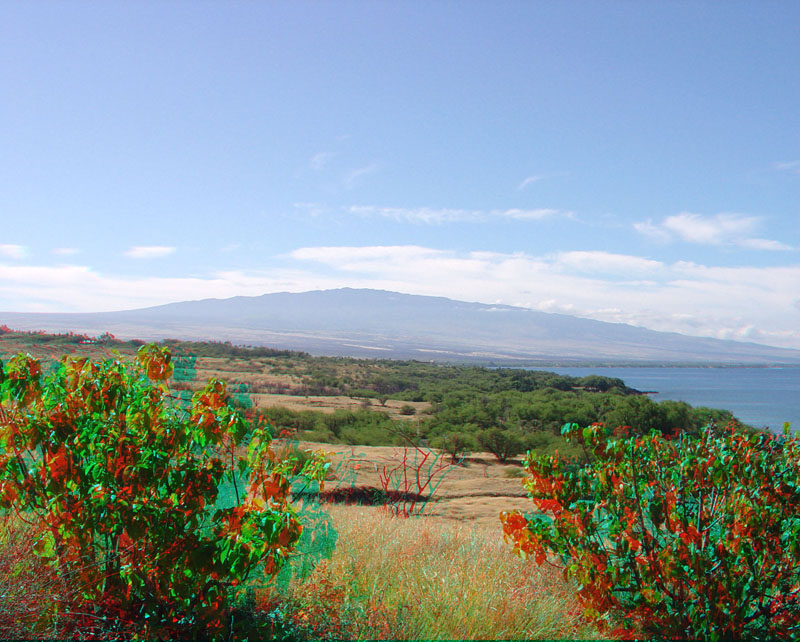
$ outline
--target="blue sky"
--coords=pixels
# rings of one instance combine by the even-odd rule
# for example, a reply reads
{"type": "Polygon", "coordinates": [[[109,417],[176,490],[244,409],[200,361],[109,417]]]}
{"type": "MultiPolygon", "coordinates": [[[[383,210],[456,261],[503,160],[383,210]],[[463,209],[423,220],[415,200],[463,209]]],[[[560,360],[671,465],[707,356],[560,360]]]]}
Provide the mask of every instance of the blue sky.
{"type": "Polygon", "coordinates": [[[133,308],[181,300],[339,287],[369,287],[526,307],[691,334],[800,347],[800,6],[797,2],[251,2],[63,2],[0,3],[0,311],[94,311],[133,308]]]}

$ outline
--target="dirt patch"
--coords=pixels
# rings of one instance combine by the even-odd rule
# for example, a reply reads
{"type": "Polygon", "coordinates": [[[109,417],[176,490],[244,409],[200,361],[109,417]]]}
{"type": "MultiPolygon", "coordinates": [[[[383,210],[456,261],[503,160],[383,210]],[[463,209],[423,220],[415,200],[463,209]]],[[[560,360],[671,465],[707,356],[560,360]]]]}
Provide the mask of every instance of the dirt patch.
{"type": "Polygon", "coordinates": [[[309,410],[326,413],[332,413],[338,410],[344,410],[355,411],[361,408],[384,413],[392,419],[409,420],[427,411],[430,407],[429,402],[409,402],[393,400],[388,400],[384,406],[375,400],[342,396],[305,396],[290,394],[271,394],[251,393],[249,396],[257,407],[282,407],[297,411],[309,410]],[[405,405],[414,409],[414,415],[405,415],[403,409],[405,405]]]}

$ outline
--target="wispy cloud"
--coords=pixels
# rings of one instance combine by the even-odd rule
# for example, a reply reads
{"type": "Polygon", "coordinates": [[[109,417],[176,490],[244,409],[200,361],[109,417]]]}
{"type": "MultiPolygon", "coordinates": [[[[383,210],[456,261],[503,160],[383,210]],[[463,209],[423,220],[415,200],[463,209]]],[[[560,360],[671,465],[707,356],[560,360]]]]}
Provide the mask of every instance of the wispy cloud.
{"type": "Polygon", "coordinates": [[[52,249],[52,253],[58,256],[72,256],[81,252],[78,248],[70,247],[62,247],[58,248],[52,249]]]}
{"type": "Polygon", "coordinates": [[[546,208],[538,209],[519,209],[493,210],[489,212],[489,218],[507,218],[521,220],[539,220],[550,217],[561,216],[568,218],[572,218],[572,212],[546,208]]]}
{"type": "Polygon", "coordinates": [[[648,237],[653,240],[660,242],[668,242],[672,240],[672,236],[663,226],[656,224],[649,220],[642,222],[637,222],[633,224],[634,229],[641,234],[648,237]]]}
{"type": "Polygon", "coordinates": [[[634,223],[634,228],[642,234],[663,242],[671,241],[676,238],[691,243],[707,245],[732,245],[748,249],[763,250],[789,250],[794,249],[781,242],[752,236],[762,227],[763,218],[735,213],[720,213],[713,216],[705,216],[694,213],[685,212],[666,217],[661,223],[657,224],[650,221],[634,223]]]}
{"type": "Polygon", "coordinates": [[[786,172],[798,175],[800,175],[800,161],[787,161],[783,162],[777,162],[772,165],[777,171],[782,172],[786,172]]]}
{"type": "Polygon", "coordinates": [[[0,244],[0,256],[17,260],[25,258],[27,256],[28,252],[26,247],[22,245],[12,244],[0,244]]]}
{"type": "Polygon", "coordinates": [[[738,245],[745,248],[757,250],[778,251],[786,251],[794,249],[791,246],[774,240],[758,238],[749,238],[738,241],[738,245]]]}
{"type": "Polygon", "coordinates": [[[127,258],[141,259],[160,258],[174,253],[176,249],[174,246],[133,246],[123,253],[127,258]]]}
{"type": "Polygon", "coordinates": [[[532,221],[558,216],[571,217],[571,212],[548,208],[534,209],[524,209],[514,208],[502,210],[498,209],[487,211],[450,208],[435,208],[427,207],[409,208],[393,207],[353,206],[347,209],[352,213],[367,217],[379,217],[392,219],[400,222],[434,224],[440,224],[462,222],[484,222],[500,219],[525,220],[532,221]]]}
{"type": "Polygon", "coordinates": [[[316,217],[327,213],[330,210],[327,206],[321,203],[307,202],[297,202],[293,203],[293,207],[306,213],[311,216],[316,217]]]}
{"type": "Polygon", "coordinates": [[[333,152],[319,152],[310,158],[309,163],[309,167],[314,170],[319,170],[323,169],[328,165],[330,161],[336,154],[333,152]]]}
{"type": "Polygon", "coordinates": [[[540,181],[546,177],[543,175],[533,175],[526,178],[518,185],[517,190],[524,190],[528,186],[533,183],[540,181]]]}
{"type": "Polygon", "coordinates": [[[706,217],[698,214],[688,213],[681,213],[666,218],[662,225],[664,229],[676,235],[684,241],[700,244],[712,244],[716,245],[743,239],[756,230],[760,220],[756,217],[737,214],[718,214],[712,217],[706,217]]]}
{"type": "Polygon", "coordinates": [[[572,251],[559,253],[554,256],[555,263],[563,267],[585,274],[593,275],[608,274],[623,275],[630,278],[634,274],[638,279],[646,275],[652,277],[652,273],[662,270],[665,266],[662,262],[637,256],[625,255],[600,251],[572,251]]]}
{"type": "Polygon", "coordinates": [[[532,184],[539,182],[546,179],[568,175],[568,172],[547,172],[549,173],[531,175],[522,180],[519,184],[517,188],[518,191],[522,191],[532,184]]]}
{"type": "Polygon", "coordinates": [[[475,220],[479,212],[460,209],[420,207],[416,208],[361,206],[353,206],[348,209],[351,213],[366,217],[377,217],[386,218],[401,222],[437,224],[462,221],[475,220]]]}
{"type": "Polygon", "coordinates": [[[343,180],[344,186],[348,189],[353,189],[364,177],[377,171],[378,167],[377,163],[371,163],[371,164],[349,171],[343,180]]]}

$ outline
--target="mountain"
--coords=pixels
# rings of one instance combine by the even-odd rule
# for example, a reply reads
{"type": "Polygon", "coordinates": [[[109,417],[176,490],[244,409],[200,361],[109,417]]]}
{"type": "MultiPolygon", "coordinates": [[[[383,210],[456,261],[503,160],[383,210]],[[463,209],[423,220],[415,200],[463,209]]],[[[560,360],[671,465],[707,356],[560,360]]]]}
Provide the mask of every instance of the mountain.
{"type": "Polygon", "coordinates": [[[318,355],[405,358],[428,360],[532,364],[543,363],[800,364],[800,351],[741,342],[693,337],[503,305],[490,305],[384,291],[346,288],[331,290],[181,302],[135,310],[100,313],[0,313],[0,322],[19,330],[73,331],[96,335],[108,331],[121,338],[215,340],[306,351],[318,355]]]}

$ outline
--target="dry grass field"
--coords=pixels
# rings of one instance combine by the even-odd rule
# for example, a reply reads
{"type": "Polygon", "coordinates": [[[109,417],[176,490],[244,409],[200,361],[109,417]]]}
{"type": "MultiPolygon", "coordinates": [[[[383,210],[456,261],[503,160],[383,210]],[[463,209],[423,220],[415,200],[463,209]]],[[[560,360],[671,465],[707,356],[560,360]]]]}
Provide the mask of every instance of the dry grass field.
{"type": "Polygon", "coordinates": [[[559,571],[513,556],[497,527],[437,518],[391,518],[378,507],[332,506],[327,508],[339,537],[333,554],[304,579],[295,578],[282,589],[271,587],[260,592],[257,604],[266,611],[278,605],[290,605],[289,621],[316,639],[510,639],[584,639],[609,638],[585,619],[573,586],[564,581],[559,571]]]}
{"type": "MultiPolygon", "coordinates": [[[[432,449],[421,449],[417,451],[412,447],[387,447],[349,446],[298,442],[296,446],[303,450],[327,452],[335,472],[326,483],[327,490],[348,487],[383,489],[380,472],[397,468],[409,474],[409,490],[414,491],[416,487],[415,463],[420,463],[427,452],[429,458],[419,466],[422,482],[441,464],[446,466],[432,478],[432,482],[441,481],[429,501],[423,504],[421,514],[424,519],[473,523],[500,531],[499,513],[504,510],[531,510],[532,506],[521,483],[523,471],[519,457],[501,465],[490,453],[476,453],[456,464],[451,464],[449,456],[432,449]],[[407,462],[403,467],[404,454],[407,462]]],[[[406,490],[404,482],[395,474],[394,480],[388,488],[406,490]]],[[[281,440],[276,440],[276,448],[282,448],[281,440]]]]}

